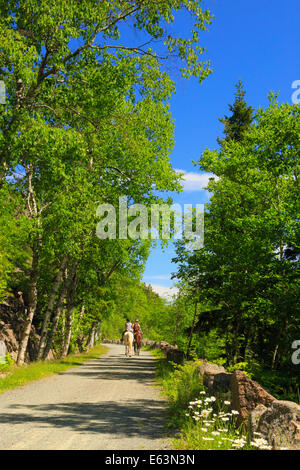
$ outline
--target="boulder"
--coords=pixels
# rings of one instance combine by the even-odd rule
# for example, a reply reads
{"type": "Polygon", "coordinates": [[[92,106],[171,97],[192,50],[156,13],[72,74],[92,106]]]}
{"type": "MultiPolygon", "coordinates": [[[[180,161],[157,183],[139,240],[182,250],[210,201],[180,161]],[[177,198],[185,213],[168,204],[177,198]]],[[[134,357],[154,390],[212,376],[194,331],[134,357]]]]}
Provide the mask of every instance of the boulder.
{"type": "Polygon", "coordinates": [[[209,363],[204,361],[197,369],[201,377],[202,376],[203,377],[205,375],[215,375],[220,373],[224,373],[226,372],[223,366],[216,364],[209,363]]]}
{"type": "Polygon", "coordinates": [[[151,342],[152,344],[150,346],[151,349],[160,349],[161,347],[161,342],[153,342],[155,341],[151,342]]]}
{"type": "Polygon", "coordinates": [[[256,438],[255,433],[258,429],[258,424],[260,419],[262,415],[267,409],[267,407],[262,404],[259,404],[254,410],[250,411],[249,416],[249,425],[251,437],[252,439],[256,438]]]}
{"type": "Polygon", "coordinates": [[[230,387],[231,395],[231,407],[239,412],[237,423],[238,425],[243,424],[248,425],[248,421],[250,412],[255,409],[257,405],[262,404],[267,407],[271,406],[275,398],[271,395],[257,383],[249,378],[246,374],[238,370],[231,375],[230,387]]]}
{"type": "Polygon", "coordinates": [[[203,361],[197,369],[198,372],[200,377],[203,381],[203,384],[208,388],[208,392],[212,394],[213,386],[215,376],[221,373],[226,374],[224,367],[217,364],[214,364],[203,361]]]}
{"type": "Polygon", "coordinates": [[[212,376],[207,376],[207,379],[209,383],[208,390],[209,393],[214,396],[217,396],[226,394],[230,395],[230,386],[232,373],[221,372],[216,374],[212,376]],[[212,378],[213,376],[213,379],[209,379],[212,378]]]}
{"type": "Polygon", "coordinates": [[[15,334],[12,328],[10,328],[10,325],[5,325],[2,332],[1,333],[1,337],[4,341],[6,344],[8,352],[10,353],[18,350],[18,342],[16,338],[15,334]]]}
{"type": "Polygon", "coordinates": [[[166,350],[166,357],[168,361],[173,362],[179,364],[183,363],[185,355],[184,352],[174,348],[170,348],[166,350]]]}
{"type": "Polygon", "coordinates": [[[162,341],[160,343],[160,349],[164,351],[167,351],[167,349],[175,349],[173,348],[177,349],[177,345],[176,347],[171,345],[168,342],[162,341]]]}
{"type": "Polygon", "coordinates": [[[269,443],[275,450],[281,447],[288,448],[292,450],[300,450],[300,405],[289,401],[274,400],[269,408],[266,409],[261,415],[256,426],[256,432],[259,432],[269,443]]]}

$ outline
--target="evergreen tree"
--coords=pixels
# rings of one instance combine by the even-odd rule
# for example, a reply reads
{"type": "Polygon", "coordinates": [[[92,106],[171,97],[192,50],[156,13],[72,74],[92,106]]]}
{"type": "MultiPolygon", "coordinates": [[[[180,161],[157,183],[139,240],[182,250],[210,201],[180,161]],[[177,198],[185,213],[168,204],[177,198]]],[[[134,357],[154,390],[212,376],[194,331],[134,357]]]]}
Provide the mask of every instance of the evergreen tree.
{"type": "Polygon", "coordinates": [[[246,93],[243,86],[241,79],[240,78],[236,86],[235,100],[233,105],[229,105],[229,109],[232,114],[230,117],[226,116],[223,118],[219,118],[219,121],[224,124],[224,130],[225,138],[222,140],[218,138],[217,141],[222,146],[226,140],[227,143],[232,140],[237,141],[241,141],[245,133],[249,128],[254,118],[254,109],[248,105],[244,98],[246,93]]]}

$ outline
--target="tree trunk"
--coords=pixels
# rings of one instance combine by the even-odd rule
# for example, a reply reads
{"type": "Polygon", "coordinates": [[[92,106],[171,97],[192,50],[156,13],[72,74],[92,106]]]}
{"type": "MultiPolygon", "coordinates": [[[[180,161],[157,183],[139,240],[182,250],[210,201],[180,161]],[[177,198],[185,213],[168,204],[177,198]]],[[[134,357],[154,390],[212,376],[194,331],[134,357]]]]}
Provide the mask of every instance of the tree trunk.
{"type": "Polygon", "coordinates": [[[60,286],[62,281],[63,272],[65,268],[67,261],[67,257],[65,256],[62,261],[55,279],[52,291],[49,300],[46,312],[45,313],[42,327],[41,334],[37,356],[37,360],[42,358],[46,344],[47,334],[49,325],[55,302],[56,297],[60,286]]]}
{"type": "MultiPolygon", "coordinates": [[[[62,290],[60,296],[55,316],[53,320],[51,331],[48,339],[47,344],[44,350],[43,359],[46,359],[51,348],[54,339],[58,324],[59,319],[63,308],[63,304],[67,295],[70,299],[70,291],[72,296],[73,289],[76,276],[76,270],[78,262],[76,262],[70,270],[68,277],[66,280],[62,290]]],[[[67,313],[67,318],[66,323],[67,321],[66,329],[68,333],[68,318],[69,310],[67,313]]]]}
{"type": "Polygon", "coordinates": [[[186,354],[186,358],[188,359],[190,353],[190,349],[193,335],[195,325],[197,314],[197,310],[198,300],[195,301],[195,306],[193,320],[190,334],[189,341],[186,354]]]}
{"type": "Polygon", "coordinates": [[[78,323],[79,325],[83,317],[84,311],[85,313],[85,308],[84,303],[81,308],[80,313],[78,320],[78,323]]]}
{"type": "MultiPolygon", "coordinates": [[[[62,351],[61,358],[66,357],[68,353],[70,342],[72,332],[73,320],[73,314],[75,295],[77,285],[76,272],[76,268],[72,277],[72,281],[69,287],[68,291],[68,306],[66,316],[66,331],[64,345],[62,351]]],[[[83,313],[83,308],[82,311],[83,313]]]]}
{"type": "Polygon", "coordinates": [[[52,346],[53,341],[57,328],[58,323],[63,307],[63,306],[67,291],[67,281],[65,281],[65,283],[61,291],[59,299],[57,305],[56,312],[53,318],[51,329],[47,339],[47,341],[43,350],[41,357],[44,361],[46,359],[52,346]]]}
{"type": "Polygon", "coordinates": [[[65,333],[64,343],[61,355],[62,358],[67,356],[69,348],[72,331],[73,321],[73,304],[71,305],[69,304],[66,317],[66,335],[65,333]]]}
{"type": "Polygon", "coordinates": [[[97,323],[98,322],[94,322],[92,325],[87,342],[87,348],[88,350],[92,348],[94,346],[95,338],[95,334],[97,323]]]}
{"type": "Polygon", "coordinates": [[[95,334],[95,344],[98,341],[101,335],[102,323],[103,322],[99,321],[98,320],[95,334]]]}
{"type": "Polygon", "coordinates": [[[272,357],[271,370],[274,370],[275,366],[276,359],[279,347],[279,346],[278,342],[275,347],[275,349],[272,357]]]}
{"type": "MultiPolygon", "coordinates": [[[[19,365],[24,363],[29,338],[33,319],[36,310],[38,293],[37,289],[38,273],[39,250],[41,239],[39,234],[34,237],[32,251],[32,263],[30,277],[29,300],[27,314],[24,329],[22,333],[16,363],[19,365]]],[[[26,201],[30,218],[37,220],[37,227],[39,227],[40,223],[38,216],[38,211],[34,191],[32,184],[32,179],[34,171],[33,165],[32,164],[25,168],[26,170],[28,189],[26,201]]]]}
{"type": "Polygon", "coordinates": [[[27,311],[27,316],[25,320],[25,325],[22,334],[19,346],[18,354],[16,363],[19,365],[23,364],[25,360],[25,356],[26,352],[32,324],[33,318],[36,310],[38,293],[37,291],[38,269],[38,261],[39,257],[38,248],[38,239],[36,239],[34,243],[30,281],[29,298],[28,310],[27,311]]]}

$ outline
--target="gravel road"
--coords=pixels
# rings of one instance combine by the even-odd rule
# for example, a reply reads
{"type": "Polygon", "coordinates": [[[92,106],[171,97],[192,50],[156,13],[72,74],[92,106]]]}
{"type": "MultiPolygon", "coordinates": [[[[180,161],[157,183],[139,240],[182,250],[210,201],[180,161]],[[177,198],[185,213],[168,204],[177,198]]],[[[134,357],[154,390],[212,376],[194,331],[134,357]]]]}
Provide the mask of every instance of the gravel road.
{"type": "Polygon", "coordinates": [[[25,386],[0,394],[0,450],[68,450],[72,449],[87,450],[154,450],[169,449],[168,441],[164,434],[163,426],[165,422],[167,404],[165,399],[161,397],[158,389],[154,387],[154,366],[155,358],[145,351],[141,351],[140,356],[126,358],[124,354],[124,346],[109,344],[107,354],[61,374],[33,382],[25,386]]]}

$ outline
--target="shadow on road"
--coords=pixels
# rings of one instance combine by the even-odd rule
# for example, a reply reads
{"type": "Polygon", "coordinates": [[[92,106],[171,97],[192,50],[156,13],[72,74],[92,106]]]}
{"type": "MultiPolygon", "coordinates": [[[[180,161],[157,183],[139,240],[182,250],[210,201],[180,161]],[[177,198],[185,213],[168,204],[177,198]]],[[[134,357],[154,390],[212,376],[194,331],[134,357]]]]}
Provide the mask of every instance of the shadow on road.
{"type": "Polygon", "coordinates": [[[120,355],[113,356],[113,355],[109,357],[109,369],[108,367],[108,363],[106,358],[95,360],[85,364],[81,367],[67,371],[67,375],[73,375],[102,380],[136,380],[141,383],[146,384],[153,385],[154,371],[154,361],[150,358],[137,357],[125,358],[118,356],[120,355]]]}
{"type": "MultiPolygon", "coordinates": [[[[120,437],[141,437],[149,439],[156,439],[162,437],[166,411],[165,401],[160,399],[148,399],[144,397],[134,400],[134,396],[128,399],[128,385],[130,393],[130,383],[127,382],[127,397],[123,397],[120,387],[120,400],[110,401],[104,396],[95,402],[81,401],[55,402],[54,397],[48,396],[47,403],[34,404],[34,403],[10,404],[9,409],[1,411],[0,420],[2,424],[8,423],[11,425],[26,424],[36,428],[51,428],[55,433],[55,428],[67,428],[79,433],[89,433],[98,434],[109,434],[120,437]]],[[[63,375],[73,376],[79,376],[88,381],[92,379],[97,385],[98,381],[112,381],[107,383],[108,388],[104,387],[104,393],[117,383],[121,388],[121,381],[136,381],[145,385],[153,386],[154,370],[154,361],[152,357],[143,356],[127,358],[114,352],[107,357],[104,356],[63,373],[63,375]]],[[[65,376],[65,380],[70,380],[65,376]]]]}
{"type": "Polygon", "coordinates": [[[161,435],[163,430],[162,426],[165,409],[161,401],[151,400],[141,400],[124,403],[116,402],[89,403],[87,402],[73,403],[65,403],[41,405],[13,405],[15,412],[2,413],[0,423],[19,424],[24,424],[30,422],[31,425],[44,427],[63,428],[70,428],[74,431],[93,433],[118,435],[121,437],[127,437],[138,436],[151,439],[157,438],[161,435]],[[22,412],[17,412],[18,408],[22,408],[22,412]],[[27,412],[23,413],[25,407],[27,412]]]}

